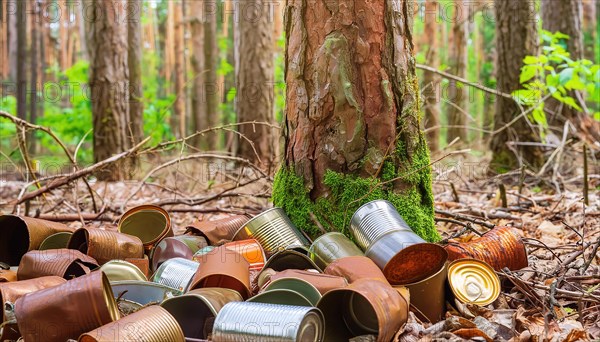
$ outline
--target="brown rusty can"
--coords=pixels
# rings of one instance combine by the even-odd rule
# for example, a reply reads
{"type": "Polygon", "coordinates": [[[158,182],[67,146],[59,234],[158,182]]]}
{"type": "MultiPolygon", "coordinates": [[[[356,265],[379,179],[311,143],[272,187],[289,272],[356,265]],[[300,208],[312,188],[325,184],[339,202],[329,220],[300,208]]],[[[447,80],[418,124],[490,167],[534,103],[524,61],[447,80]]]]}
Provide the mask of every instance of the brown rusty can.
{"type": "Polygon", "coordinates": [[[524,243],[517,233],[511,227],[496,227],[485,234],[481,237],[468,242],[459,244],[453,243],[448,244],[445,248],[449,255],[449,261],[465,258],[471,258],[484,261],[498,271],[506,267],[510,270],[518,270],[528,266],[527,252],[524,243]]]}
{"type": "Polygon", "coordinates": [[[369,258],[362,256],[351,256],[335,260],[324,270],[326,274],[344,277],[350,284],[357,280],[362,279],[375,279],[388,284],[385,276],[376,264],[369,258]]]}
{"type": "Polygon", "coordinates": [[[403,249],[389,261],[383,269],[383,272],[388,280],[393,285],[400,285],[412,283],[425,279],[437,273],[442,266],[447,262],[448,258],[447,253],[443,247],[439,245],[431,243],[419,243],[407,247],[403,249]]]}
{"type": "Polygon", "coordinates": [[[270,257],[265,264],[263,268],[270,268],[276,271],[282,271],[288,269],[301,269],[299,270],[314,269],[320,271],[322,270],[316,265],[314,261],[307,256],[307,254],[299,252],[294,249],[284,249],[277,252],[270,257]]]}
{"type": "Polygon", "coordinates": [[[122,215],[118,223],[118,232],[136,236],[142,241],[146,253],[149,253],[156,244],[166,237],[174,236],[171,224],[171,219],[167,211],[158,206],[152,205],[142,205],[137,207],[132,208],[122,215]]]}
{"type": "Polygon", "coordinates": [[[8,215],[2,215],[0,218],[0,262],[5,262],[12,266],[17,266],[25,253],[29,251],[38,249],[43,241],[49,236],[59,232],[72,232],[74,229],[60,223],[44,220],[22,216],[8,215]]]}
{"type": "Polygon", "coordinates": [[[17,280],[17,273],[14,271],[9,269],[7,270],[0,269],[0,283],[7,282],[12,282],[17,280]]]}
{"type": "Polygon", "coordinates": [[[245,300],[251,295],[250,282],[249,264],[243,256],[236,252],[228,249],[222,246],[205,255],[200,263],[201,264],[193,278],[189,288],[191,290],[199,288],[215,287],[227,288],[238,291],[245,300]]]}
{"type": "Polygon", "coordinates": [[[66,282],[60,285],[30,293],[18,299],[15,305],[15,313],[19,329],[25,341],[32,342],[42,341],[49,342],[62,342],[68,339],[77,339],[81,334],[119,319],[119,312],[108,280],[102,271],[98,271],[66,282]]]}
{"type": "Polygon", "coordinates": [[[179,324],[171,314],[162,307],[154,305],[145,308],[113,322],[81,335],[78,342],[110,342],[114,341],[129,342],[136,342],[140,341],[151,342],[184,342],[185,338],[182,330],[179,324]]]}
{"type": "Polygon", "coordinates": [[[197,251],[207,246],[206,238],[201,236],[181,235],[182,236],[169,237],[162,240],[152,249],[151,258],[152,270],[155,271],[159,268],[161,264],[170,259],[175,258],[182,258],[191,260],[197,251]]]}
{"type": "Polygon", "coordinates": [[[445,312],[446,289],[445,285],[446,283],[447,269],[446,264],[443,264],[436,273],[427,278],[411,284],[407,284],[404,286],[410,290],[411,306],[417,309],[417,313],[421,319],[425,319],[433,323],[437,323],[438,321],[442,320],[445,312]]]}
{"type": "Polygon", "coordinates": [[[301,279],[311,284],[323,295],[332,290],[346,287],[348,284],[347,280],[343,277],[327,274],[323,274],[315,272],[302,270],[289,269],[274,274],[269,277],[263,285],[263,287],[268,286],[271,281],[275,281],[279,279],[292,278],[301,279]]]}
{"type": "Polygon", "coordinates": [[[224,244],[223,246],[240,254],[249,262],[251,271],[256,270],[260,271],[264,267],[266,259],[265,253],[262,247],[258,241],[254,239],[247,239],[249,240],[234,241],[224,244]]]}
{"type": "Polygon", "coordinates": [[[244,215],[235,215],[225,218],[211,221],[199,220],[186,227],[187,234],[191,234],[204,236],[210,244],[215,245],[224,240],[229,241],[233,240],[233,237],[240,228],[249,221],[249,217],[244,215]]]}
{"type": "Polygon", "coordinates": [[[35,250],[26,253],[22,258],[18,268],[17,274],[18,280],[23,280],[46,276],[59,276],[68,279],[88,274],[99,266],[95,259],[82,253],[78,250],[66,249],[56,249],[54,250],[47,250],[41,251],[35,250]]]}
{"type": "Polygon", "coordinates": [[[391,341],[395,334],[407,320],[409,303],[402,295],[388,284],[378,280],[370,279],[361,279],[354,282],[345,288],[329,291],[322,297],[317,306],[322,311],[325,318],[325,332],[324,341],[346,341],[354,337],[365,335],[377,335],[377,341],[386,342],[391,341]]]}
{"type": "Polygon", "coordinates": [[[139,268],[146,277],[148,279],[150,275],[150,271],[149,260],[148,258],[145,254],[143,258],[127,258],[124,260],[133,264],[139,268]]]}
{"type": "Polygon", "coordinates": [[[75,249],[92,257],[101,265],[112,260],[123,260],[129,258],[142,258],[144,255],[144,250],[142,242],[138,237],[113,231],[96,228],[82,228],[75,231],[69,240],[67,247],[70,249],[75,249]]]}

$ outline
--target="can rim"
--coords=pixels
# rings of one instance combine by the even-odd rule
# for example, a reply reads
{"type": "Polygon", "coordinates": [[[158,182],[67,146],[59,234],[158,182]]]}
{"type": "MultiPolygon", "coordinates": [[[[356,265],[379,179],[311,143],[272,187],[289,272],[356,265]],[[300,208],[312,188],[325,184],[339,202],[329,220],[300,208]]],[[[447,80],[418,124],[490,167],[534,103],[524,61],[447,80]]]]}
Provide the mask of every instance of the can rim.
{"type": "Polygon", "coordinates": [[[474,304],[482,306],[488,305],[494,302],[500,294],[500,280],[491,265],[482,260],[471,258],[462,258],[452,261],[448,266],[448,272],[447,277],[449,286],[453,293],[461,302],[466,303],[474,304]],[[463,295],[461,291],[455,290],[452,274],[460,264],[477,264],[483,268],[488,276],[492,286],[491,296],[487,299],[483,301],[470,301],[463,295]]]}
{"type": "Polygon", "coordinates": [[[169,231],[172,231],[172,223],[171,218],[168,212],[163,208],[159,206],[151,204],[145,204],[138,206],[134,207],[126,211],[119,219],[117,226],[117,230],[122,233],[122,226],[123,222],[134,214],[145,210],[158,212],[165,217],[165,226],[161,234],[151,241],[143,242],[144,247],[153,245],[164,237],[169,235],[169,231]]]}
{"type": "Polygon", "coordinates": [[[232,238],[232,242],[238,240],[236,239],[241,230],[248,226],[255,221],[256,221],[261,218],[265,215],[271,212],[277,211],[279,212],[280,211],[284,213],[285,215],[285,211],[282,208],[278,207],[275,207],[268,209],[253,217],[241,226],[235,233],[232,238]]]}

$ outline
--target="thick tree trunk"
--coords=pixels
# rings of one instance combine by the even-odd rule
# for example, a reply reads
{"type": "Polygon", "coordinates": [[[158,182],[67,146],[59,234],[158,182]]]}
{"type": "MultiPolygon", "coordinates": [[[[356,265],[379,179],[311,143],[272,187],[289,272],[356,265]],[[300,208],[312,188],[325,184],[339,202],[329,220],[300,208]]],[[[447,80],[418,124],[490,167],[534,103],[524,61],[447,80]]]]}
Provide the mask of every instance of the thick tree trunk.
{"type": "Polygon", "coordinates": [[[397,0],[365,1],[317,1],[289,0],[286,10],[287,43],[286,64],[287,102],[285,127],[286,133],[285,165],[276,176],[273,192],[274,205],[282,206],[300,228],[313,232],[317,231],[311,217],[315,217],[325,226],[345,231],[353,211],[361,204],[371,199],[382,198],[390,200],[417,233],[432,241],[438,237],[433,224],[433,203],[428,149],[419,122],[419,93],[413,54],[412,34],[413,2],[397,0]]]}
{"type": "Polygon", "coordinates": [[[17,38],[18,42],[17,51],[17,57],[19,61],[17,64],[16,80],[17,84],[16,88],[17,94],[17,116],[22,119],[27,120],[27,77],[26,72],[27,50],[27,24],[26,3],[23,1],[17,1],[17,10],[16,14],[17,30],[17,38]]]}
{"type": "Polygon", "coordinates": [[[175,28],[174,35],[175,61],[175,93],[174,114],[177,118],[176,122],[179,126],[173,127],[173,131],[177,132],[176,136],[180,138],[186,137],[186,126],[185,103],[186,94],[185,87],[185,51],[183,13],[182,2],[178,0],[175,4],[174,22],[175,28]]]}
{"type": "MultiPolygon", "coordinates": [[[[455,0],[455,12],[453,18],[452,38],[448,63],[450,68],[449,72],[462,78],[466,78],[468,54],[467,55],[468,39],[468,11],[465,5],[465,0],[455,0]]],[[[460,142],[464,144],[468,142],[468,132],[466,127],[467,121],[467,102],[468,96],[466,87],[451,79],[447,91],[447,99],[449,103],[447,107],[448,124],[447,141],[449,143],[460,137],[460,142]]]]}
{"type": "MultiPolygon", "coordinates": [[[[236,70],[237,98],[237,113],[239,122],[247,122],[252,121],[272,123],[274,114],[274,91],[273,87],[274,71],[273,21],[268,12],[268,1],[259,0],[251,3],[240,2],[240,13],[245,13],[240,19],[239,27],[240,37],[239,47],[240,65],[236,70]]],[[[268,168],[272,165],[274,143],[272,128],[268,126],[260,125],[243,125],[239,127],[239,132],[253,144],[252,146],[246,139],[240,139],[238,151],[240,156],[257,163],[261,161],[263,167],[268,168]]]]}
{"type": "MultiPolygon", "coordinates": [[[[218,84],[217,72],[218,64],[217,29],[218,10],[207,10],[204,25],[204,34],[205,38],[204,45],[205,73],[205,88],[204,86],[206,109],[207,123],[210,128],[218,126],[220,122],[219,101],[219,90],[222,85],[218,84]]],[[[209,150],[217,150],[219,143],[219,134],[212,133],[207,135],[207,146],[209,150]]],[[[212,7],[216,9],[218,5],[216,1],[212,0],[208,0],[204,2],[205,10],[212,7]]]]}
{"type": "Polygon", "coordinates": [[[143,127],[143,113],[144,109],[143,100],[142,69],[141,70],[142,56],[142,36],[141,13],[143,4],[141,0],[128,0],[128,51],[129,85],[129,124],[128,133],[131,137],[130,140],[135,144],[141,142],[144,136],[143,127]]]}
{"type": "MultiPolygon", "coordinates": [[[[191,34],[192,46],[191,65],[193,73],[192,102],[192,121],[194,132],[198,132],[207,128],[208,126],[204,93],[204,73],[205,69],[204,54],[204,27],[202,11],[202,7],[203,3],[199,1],[190,1],[190,9],[193,16],[191,24],[191,34]]],[[[197,147],[203,149],[207,149],[206,139],[199,136],[194,139],[192,144],[197,147]]]]}
{"type": "MultiPolygon", "coordinates": [[[[423,93],[425,100],[424,106],[425,116],[425,127],[429,130],[427,134],[427,140],[430,150],[434,152],[439,150],[440,116],[440,100],[441,78],[436,74],[432,72],[424,71],[423,84],[424,89],[423,93]]],[[[427,0],[425,4],[425,43],[428,48],[427,53],[427,65],[435,68],[439,68],[439,62],[438,41],[437,32],[438,28],[437,15],[440,12],[438,0],[427,0]]]]}
{"type": "MultiPolygon", "coordinates": [[[[521,88],[519,77],[525,55],[538,55],[538,38],[533,0],[513,1],[495,0],[496,16],[497,78],[497,89],[506,94],[521,88]]],[[[491,147],[493,152],[492,167],[497,170],[505,172],[521,166],[520,160],[530,167],[535,169],[543,164],[543,154],[539,146],[508,145],[512,143],[539,142],[539,137],[529,126],[525,118],[521,119],[507,128],[492,136],[491,147]]],[[[494,122],[494,130],[499,130],[521,114],[520,107],[511,99],[498,96],[496,104],[496,114],[494,122]]]]}
{"type": "MultiPolygon", "coordinates": [[[[103,13],[97,15],[97,20],[90,21],[88,27],[88,45],[90,57],[90,85],[91,89],[94,137],[94,160],[97,162],[110,157],[127,149],[128,145],[127,132],[128,110],[128,101],[127,86],[128,74],[127,57],[128,53],[127,44],[127,24],[115,17],[114,13],[111,9],[111,3],[101,0],[91,0],[94,9],[103,13]]],[[[98,175],[100,180],[117,180],[124,179],[127,174],[124,165],[116,165],[98,175]]]]}

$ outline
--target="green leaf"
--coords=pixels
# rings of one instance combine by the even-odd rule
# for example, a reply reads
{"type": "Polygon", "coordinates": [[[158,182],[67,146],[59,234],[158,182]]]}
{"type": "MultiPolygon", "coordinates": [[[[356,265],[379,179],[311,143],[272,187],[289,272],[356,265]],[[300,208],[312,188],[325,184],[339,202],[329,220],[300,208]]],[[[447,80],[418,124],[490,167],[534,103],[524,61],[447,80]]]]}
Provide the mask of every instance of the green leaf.
{"type": "Polygon", "coordinates": [[[562,102],[579,111],[582,111],[581,107],[579,107],[573,98],[569,96],[566,96],[562,98],[562,102]]]}
{"type": "Polygon", "coordinates": [[[535,122],[545,128],[549,127],[548,126],[546,116],[544,111],[543,108],[538,107],[532,111],[532,117],[535,122]]]}
{"type": "Polygon", "coordinates": [[[532,79],[532,78],[536,76],[536,68],[530,65],[525,65],[522,69],[520,77],[520,82],[521,84],[526,82],[532,79]]]}
{"type": "Polygon", "coordinates": [[[526,56],[523,61],[525,65],[535,64],[539,62],[540,61],[538,57],[534,56],[526,56]]]}
{"type": "Polygon", "coordinates": [[[536,103],[539,98],[539,96],[540,92],[536,90],[525,89],[521,89],[513,92],[512,95],[517,102],[522,105],[530,105],[536,103]]]}
{"type": "Polygon", "coordinates": [[[596,112],[593,114],[593,118],[598,121],[600,121],[600,112],[596,112]]]}

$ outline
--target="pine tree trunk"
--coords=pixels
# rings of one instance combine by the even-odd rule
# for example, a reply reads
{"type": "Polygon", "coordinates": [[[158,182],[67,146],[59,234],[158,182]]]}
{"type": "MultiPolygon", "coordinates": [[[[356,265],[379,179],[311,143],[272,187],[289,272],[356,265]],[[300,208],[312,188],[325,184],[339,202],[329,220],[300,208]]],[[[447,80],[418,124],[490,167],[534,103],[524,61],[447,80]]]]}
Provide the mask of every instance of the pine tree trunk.
{"type": "Polygon", "coordinates": [[[185,96],[185,73],[184,68],[185,60],[184,55],[185,47],[183,26],[184,28],[182,2],[178,0],[175,4],[174,22],[175,28],[174,35],[175,61],[175,93],[176,97],[174,105],[174,114],[177,118],[176,123],[179,125],[172,129],[177,132],[176,136],[182,138],[186,136],[185,96]]]}
{"type": "Polygon", "coordinates": [[[17,82],[18,48],[17,17],[16,13],[17,9],[17,2],[7,2],[7,24],[8,46],[9,79],[13,82],[17,82]]]}
{"type": "Polygon", "coordinates": [[[129,85],[129,115],[130,119],[128,132],[131,136],[130,140],[135,144],[141,142],[144,136],[143,127],[143,113],[144,109],[143,100],[142,69],[141,70],[142,56],[142,37],[141,14],[143,4],[141,0],[128,0],[128,51],[129,85]]]}
{"type": "MultiPolygon", "coordinates": [[[[427,141],[430,149],[433,153],[439,150],[440,114],[440,99],[441,79],[436,73],[425,71],[422,84],[425,88],[423,92],[425,100],[424,106],[425,114],[425,126],[428,130],[427,137],[427,141]]],[[[425,44],[428,48],[427,53],[427,65],[437,69],[439,65],[438,38],[437,35],[438,25],[437,21],[439,10],[440,12],[438,0],[427,0],[425,4],[425,30],[424,32],[425,44]]]]}
{"type": "MultiPolygon", "coordinates": [[[[240,12],[245,14],[240,20],[239,26],[240,38],[239,46],[240,64],[236,72],[238,94],[237,113],[239,122],[248,122],[252,121],[272,123],[274,112],[274,91],[273,87],[274,71],[273,21],[268,12],[268,1],[258,0],[251,3],[240,2],[240,12]]],[[[260,160],[264,168],[269,168],[273,157],[273,150],[274,144],[272,128],[268,126],[259,124],[255,125],[240,125],[239,132],[251,142],[240,138],[238,151],[240,156],[258,164],[260,160]]]]}
{"type": "Polygon", "coordinates": [[[6,0],[0,0],[0,63],[0,81],[5,81],[8,77],[8,34],[7,5],[6,0]]]}
{"type": "Polygon", "coordinates": [[[383,198],[391,201],[411,227],[419,234],[430,240],[439,238],[433,224],[433,203],[428,148],[419,123],[419,92],[413,55],[412,30],[413,2],[397,0],[365,1],[317,1],[289,0],[286,10],[287,43],[286,64],[287,102],[285,127],[286,135],[285,166],[277,174],[274,185],[273,198],[275,205],[283,207],[297,226],[312,233],[319,231],[311,217],[315,217],[324,226],[345,231],[353,211],[368,200],[383,198]]]}
{"type": "MultiPolygon", "coordinates": [[[[525,56],[538,54],[538,38],[533,0],[514,1],[496,0],[496,36],[497,58],[497,89],[502,92],[509,93],[521,88],[519,80],[521,70],[525,56]]],[[[539,142],[539,137],[529,126],[524,117],[511,126],[492,136],[491,145],[493,156],[491,164],[492,168],[502,172],[510,171],[521,166],[520,161],[534,169],[543,165],[543,154],[539,146],[508,145],[512,143],[539,142]]],[[[514,100],[502,97],[496,97],[496,114],[494,122],[494,131],[499,130],[522,113],[514,100]]]]}
{"type": "MultiPolygon", "coordinates": [[[[101,161],[127,149],[129,145],[127,137],[128,105],[127,86],[128,76],[127,53],[127,24],[117,19],[111,9],[111,3],[101,0],[91,0],[93,7],[102,11],[102,15],[98,15],[98,20],[89,21],[88,44],[90,59],[90,84],[91,92],[94,135],[94,158],[95,162],[101,161]]],[[[127,175],[126,164],[113,166],[97,175],[100,180],[123,180],[127,175]]]]}
{"type": "MultiPolygon", "coordinates": [[[[36,18],[39,10],[37,4],[37,0],[35,0],[31,5],[32,14],[31,29],[30,35],[31,39],[30,44],[31,47],[30,52],[30,104],[30,114],[29,121],[34,124],[37,122],[37,111],[38,97],[37,93],[38,87],[38,33],[38,24],[36,18]]],[[[36,142],[34,133],[30,132],[27,139],[29,146],[28,146],[30,153],[35,153],[36,149],[36,142]]]]}
{"type": "MultiPolygon", "coordinates": [[[[191,8],[190,9],[194,16],[191,23],[191,34],[192,46],[191,65],[193,73],[192,102],[192,121],[194,132],[198,132],[208,128],[208,124],[204,94],[205,67],[204,56],[204,27],[202,11],[202,2],[198,1],[190,1],[191,8]]],[[[197,136],[191,144],[201,149],[207,149],[206,138],[197,136]]]]}
{"type": "MultiPolygon", "coordinates": [[[[219,18],[216,10],[210,10],[206,15],[204,25],[204,35],[205,39],[204,44],[205,80],[205,88],[204,86],[205,97],[207,124],[209,128],[218,126],[220,122],[219,101],[219,89],[222,85],[218,84],[217,72],[218,64],[217,31],[217,21],[219,18]]],[[[207,145],[208,149],[213,151],[217,149],[219,144],[219,134],[212,133],[207,135],[207,145]]],[[[205,9],[212,5],[216,9],[218,5],[215,0],[208,0],[204,2],[205,9]]]]}
{"type": "MultiPolygon", "coordinates": [[[[598,22],[597,17],[600,13],[597,13],[596,9],[598,1],[596,0],[583,0],[583,23],[582,23],[584,38],[584,58],[594,61],[595,57],[595,50],[600,48],[599,44],[597,43],[600,38],[596,35],[597,23],[598,22]]],[[[600,62],[597,59],[596,63],[600,62]]]]}
{"type": "MultiPolygon", "coordinates": [[[[466,78],[467,64],[468,17],[467,8],[465,5],[465,0],[455,0],[455,13],[453,17],[452,37],[448,63],[450,68],[449,72],[462,78],[466,78]]],[[[447,98],[449,103],[446,107],[448,119],[448,124],[447,143],[453,142],[456,138],[460,138],[460,142],[464,144],[468,142],[467,125],[467,102],[468,96],[466,87],[458,82],[451,79],[447,91],[447,98]]]]}
{"type": "Polygon", "coordinates": [[[26,3],[23,1],[17,1],[16,24],[17,22],[17,38],[18,42],[17,51],[17,58],[18,58],[16,78],[17,86],[16,85],[17,95],[17,114],[18,118],[25,120],[27,119],[27,77],[26,72],[27,50],[27,24],[26,3]]]}

